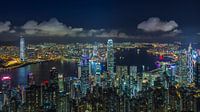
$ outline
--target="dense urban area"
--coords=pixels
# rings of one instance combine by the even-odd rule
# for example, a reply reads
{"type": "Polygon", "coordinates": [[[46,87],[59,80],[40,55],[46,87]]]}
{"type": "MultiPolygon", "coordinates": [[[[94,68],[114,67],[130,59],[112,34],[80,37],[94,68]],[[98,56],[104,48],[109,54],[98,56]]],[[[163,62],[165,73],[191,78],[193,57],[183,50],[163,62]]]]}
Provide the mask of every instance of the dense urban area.
{"type": "MultiPolygon", "coordinates": [[[[27,75],[27,81],[25,86],[20,85],[16,86],[12,86],[12,76],[8,74],[1,75],[0,107],[0,111],[5,112],[198,112],[200,109],[200,70],[199,49],[192,49],[192,44],[188,44],[188,48],[181,48],[181,43],[168,44],[152,43],[130,43],[132,42],[115,43],[110,38],[105,45],[105,43],[83,44],[84,43],[66,44],[46,43],[37,45],[25,44],[25,39],[21,37],[19,46],[0,46],[0,62],[1,66],[0,70],[4,72],[31,64],[52,61],[62,61],[73,62],[77,64],[77,72],[76,76],[65,76],[52,65],[52,67],[49,71],[49,80],[45,80],[38,84],[35,83],[35,75],[30,71],[27,75]],[[148,71],[143,65],[143,71],[138,71],[136,66],[115,65],[115,53],[125,50],[136,49],[139,55],[141,48],[146,48],[148,54],[158,57],[158,59],[155,63],[156,69],[148,71]]],[[[120,59],[124,58],[122,55],[120,59]]]]}

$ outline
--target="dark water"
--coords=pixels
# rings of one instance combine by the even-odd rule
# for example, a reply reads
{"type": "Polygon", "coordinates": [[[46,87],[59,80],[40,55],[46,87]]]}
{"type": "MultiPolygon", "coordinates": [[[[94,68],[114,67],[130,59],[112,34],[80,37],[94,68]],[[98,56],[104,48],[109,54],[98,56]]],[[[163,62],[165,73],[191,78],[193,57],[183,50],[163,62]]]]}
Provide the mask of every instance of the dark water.
{"type": "MultiPolygon", "coordinates": [[[[49,70],[54,66],[56,67],[59,72],[64,74],[64,76],[76,76],[77,72],[77,64],[75,63],[63,62],[63,63],[59,61],[53,61],[51,62],[46,62],[28,65],[20,68],[15,69],[8,71],[0,72],[1,77],[7,74],[11,76],[13,85],[25,85],[27,81],[27,76],[29,72],[31,72],[33,73],[37,84],[39,84],[44,80],[48,80],[49,78],[49,70]]],[[[118,65],[124,65],[129,66],[133,65],[138,66],[138,71],[140,72],[142,69],[142,65],[146,66],[145,67],[145,70],[151,70],[156,68],[155,63],[155,62],[157,59],[156,57],[151,55],[147,54],[146,49],[140,49],[140,53],[138,55],[137,50],[138,49],[129,49],[131,50],[126,50],[118,52],[115,55],[115,64],[118,65]],[[124,57],[124,59],[119,59],[119,57],[124,57]]]]}
{"type": "Polygon", "coordinates": [[[147,49],[143,49],[145,48],[141,49],[139,50],[141,51],[137,52],[137,49],[127,49],[121,50],[121,51],[116,53],[115,56],[115,64],[118,65],[132,66],[134,66],[132,65],[137,66],[138,72],[141,72],[142,71],[142,67],[144,64],[145,68],[145,71],[147,71],[155,69],[156,67],[155,63],[158,59],[158,57],[151,55],[146,52],[147,49]],[[121,59],[119,58],[122,57],[121,59]]]}
{"type": "Polygon", "coordinates": [[[77,65],[76,63],[72,63],[66,62],[62,63],[61,61],[53,61],[49,62],[45,62],[28,65],[20,68],[18,68],[8,71],[4,71],[0,72],[1,76],[10,75],[12,79],[12,85],[16,86],[17,85],[26,85],[27,79],[27,75],[31,72],[33,73],[35,78],[36,84],[40,84],[43,80],[48,80],[49,78],[49,70],[53,67],[55,66],[59,72],[64,74],[64,76],[75,76],[76,73],[77,75],[77,65]]]}

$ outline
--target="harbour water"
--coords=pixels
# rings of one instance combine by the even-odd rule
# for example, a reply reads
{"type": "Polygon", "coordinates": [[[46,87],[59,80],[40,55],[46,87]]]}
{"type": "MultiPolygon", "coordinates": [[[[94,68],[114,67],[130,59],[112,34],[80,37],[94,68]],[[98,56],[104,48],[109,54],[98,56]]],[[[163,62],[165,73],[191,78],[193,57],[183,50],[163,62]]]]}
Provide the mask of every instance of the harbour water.
{"type": "MultiPolygon", "coordinates": [[[[51,69],[54,65],[56,67],[59,73],[63,73],[65,77],[66,76],[77,76],[77,63],[75,62],[69,62],[63,61],[65,62],[57,61],[50,61],[48,62],[44,62],[27,65],[22,67],[6,71],[0,71],[0,75],[1,77],[7,75],[11,76],[12,80],[12,85],[16,86],[17,85],[26,85],[27,79],[27,75],[31,72],[33,73],[35,78],[36,84],[40,84],[42,80],[48,80],[50,74],[49,73],[50,67],[51,69]]],[[[133,65],[138,67],[138,72],[141,72],[142,70],[142,66],[145,66],[145,71],[152,70],[156,68],[155,63],[157,59],[157,57],[151,55],[146,52],[146,49],[139,49],[141,50],[135,49],[123,49],[125,50],[121,50],[115,53],[115,65],[133,66],[133,65]]]]}

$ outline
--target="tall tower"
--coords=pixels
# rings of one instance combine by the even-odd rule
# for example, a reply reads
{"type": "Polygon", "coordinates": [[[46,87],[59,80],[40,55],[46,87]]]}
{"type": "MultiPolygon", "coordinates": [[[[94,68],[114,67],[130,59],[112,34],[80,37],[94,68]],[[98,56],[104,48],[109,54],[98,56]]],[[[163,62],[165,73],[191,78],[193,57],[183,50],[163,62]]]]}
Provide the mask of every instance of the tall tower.
{"type": "Polygon", "coordinates": [[[27,82],[28,80],[28,86],[36,85],[35,84],[35,82],[33,73],[29,72],[31,73],[28,73],[27,82]]]}
{"type": "Polygon", "coordinates": [[[177,73],[178,79],[177,81],[183,85],[187,84],[188,81],[187,80],[188,75],[187,77],[187,70],[188,72],[187,67],[187,53],[184,52],[186,51],[181,51],[183,52],[179,53],[178,57],[179,57],[177,69],[177,73]]]}
{"type": "Polygon", "coordinates": [[[192,47],[190,42],[187,53],[187,62],[188,74],[187,72],[188,78],[188,82],[191,83],[193,82],[193,69],[192,56],[192,47]]]}
{"type": "Polygon", "coordinates": [[[129,86],[131,98],[133,95],[134,97],[137,89],[137,86],[135,82],[136,82],[137,78],[137,66],[130,66],[130,70],[129,75],[130,73],[129,78],[129,86]]]}
{"type": "Polygon", "coordinates": [[[58,80],[59,92],[62,92],[60,93],[64,92],[64,79],[63,74],[58,74],[58,80]]]}
{"type": "Polygon", "coordinates": [[[111,78],[113,78],[114,68],[114,53],[113,44],[113,40],[112,39],[108,39],[107,44],[107,70],[111,76],[111,78]]]}
{"type": "Polygon", "coordinates": [[[25,61],[25,43],[24,38],[21,37],[20,40],[20,57],[21,61],[25,61]]]}
{"type": "Polygon", "coordinates": [[[96,57],[98,54],[98,47],[96,43],[95,44],[93,47],[93,57],[96,57]]]}
{"type": "Polygon", "coordinates": [[[80,76],[81,84],[81,89],[84,96],[86,94],[88,89],[89,89],[89,83],[88,85],[89,81],[89,58],[87,54],[83,54],[82,57],[80,64],[81,68],[81,78],[80,76]]]}
{"type": "MultiPolygon", "coordinates": [[[[195,70],[196,68],[195,81],[195,85],[199,90],[200,88],[200,56],[199,53],[196,61],[195,70]]],[[[196,98],[196,109],[194,110],[199,111],[200,109],[200,98],[196,98]]]]}
{"type": "Polygon", "coordinates": [[[129,86],[129,79],[128,81],[129,77],[128,72],[128,67],[126,66],[116,66],[116,77],[117,77],[116,81],[117,81],[115,85],[115,86],[119,87],[120,91],[120,93],[122,93],[126,91],[128,86],[129,86]]]}

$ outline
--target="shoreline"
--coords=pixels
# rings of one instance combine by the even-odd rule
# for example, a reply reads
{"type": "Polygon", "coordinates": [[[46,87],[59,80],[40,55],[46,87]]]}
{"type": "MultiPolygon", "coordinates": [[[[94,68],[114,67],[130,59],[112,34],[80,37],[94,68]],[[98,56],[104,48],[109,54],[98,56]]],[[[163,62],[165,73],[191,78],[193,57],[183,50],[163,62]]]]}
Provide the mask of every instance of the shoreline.
{"type": "Polygon", "coordinates": [[[29,61],[19,64],[10,66],[9,67],[1,68],[0,67],[0,71],[4,71],[18,68],[26,66],[32,64],[40,63],[44,62],[55,61],[59,61],[57,60],[64,61],[70,61],[71,60],[78,61],[78,59],[74,58],[74,59],[60,58],[61,57],[54,59],[43,60],[29,61]]]}
{"type": "Polygon", "coordinates": [[[51,60],[42,60],[38,61],[30,62],[26,62],[19,64],[15,65],[3,68],[0,68],[0,71],[11,70],[9,69],[14,69],[26,66],[32,64],[41,63],[39,62],[44,62],[53,61],[51,60]]]}

